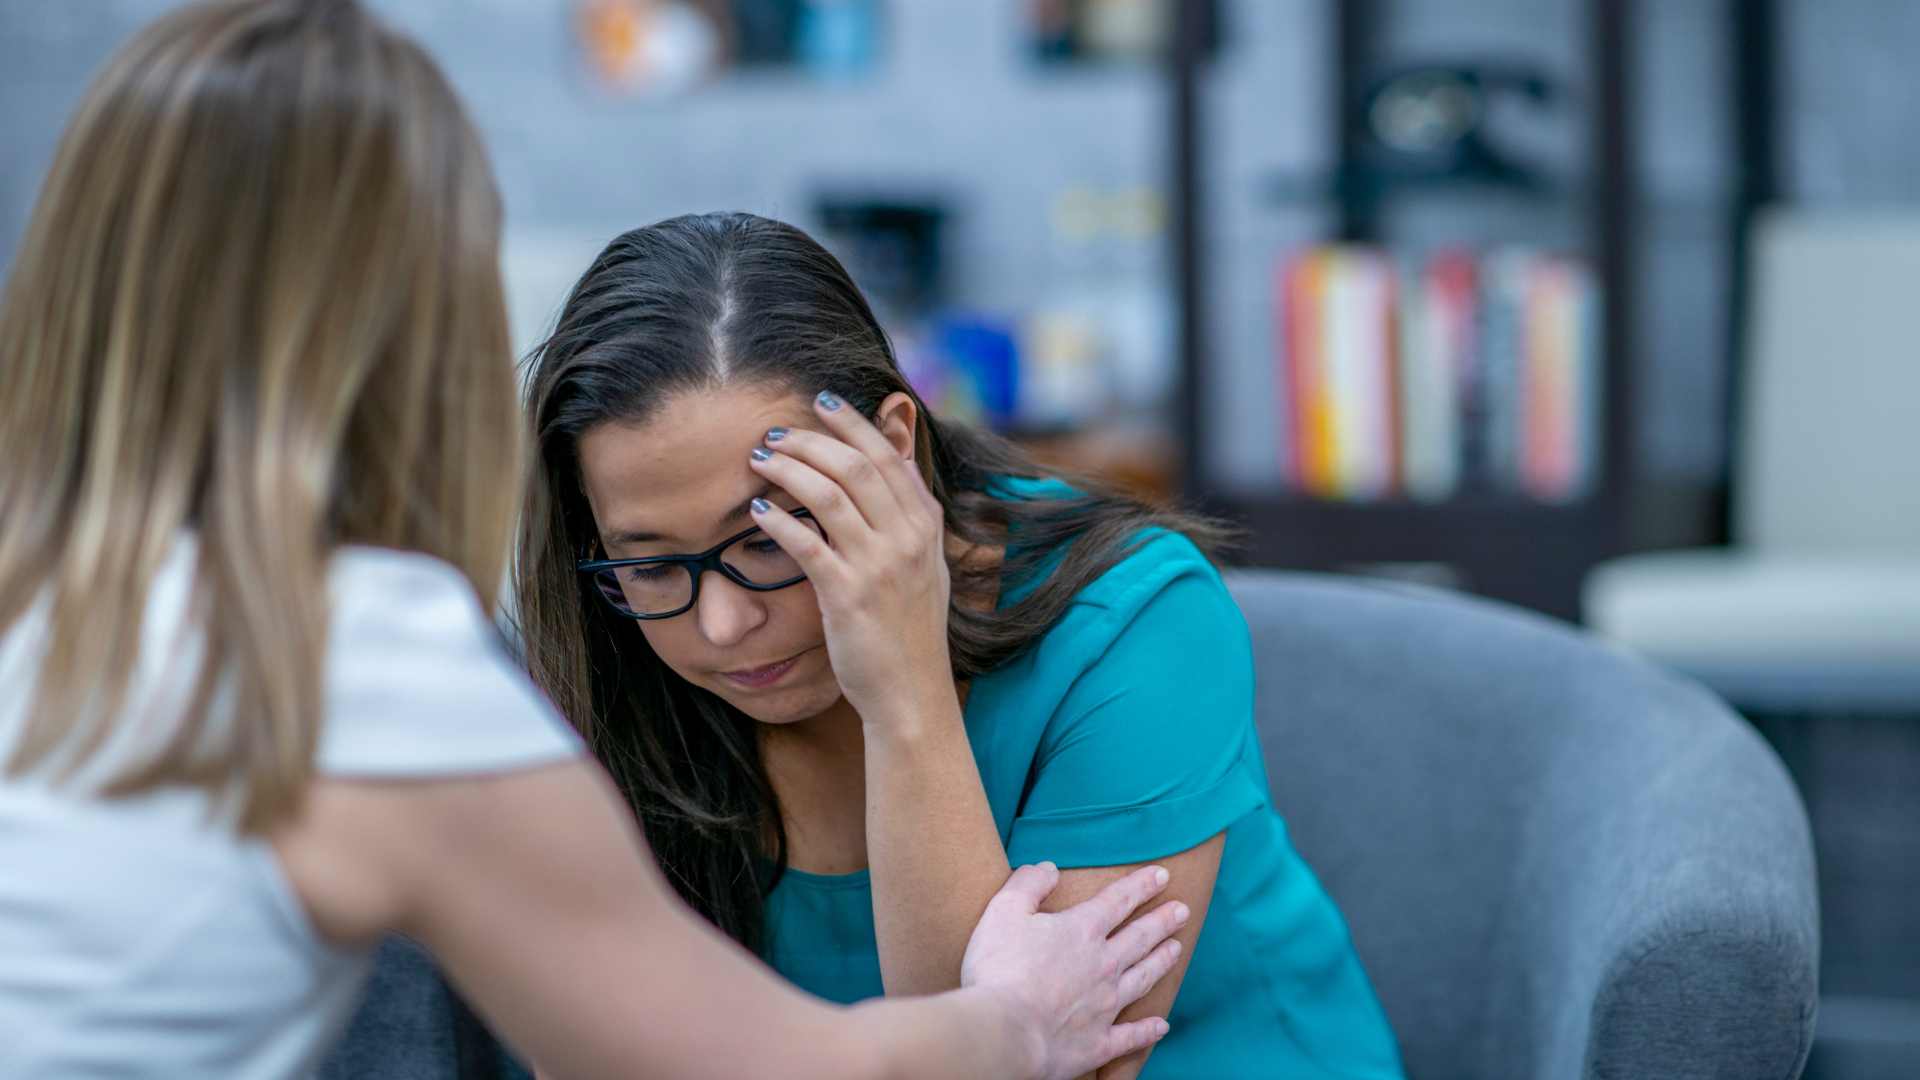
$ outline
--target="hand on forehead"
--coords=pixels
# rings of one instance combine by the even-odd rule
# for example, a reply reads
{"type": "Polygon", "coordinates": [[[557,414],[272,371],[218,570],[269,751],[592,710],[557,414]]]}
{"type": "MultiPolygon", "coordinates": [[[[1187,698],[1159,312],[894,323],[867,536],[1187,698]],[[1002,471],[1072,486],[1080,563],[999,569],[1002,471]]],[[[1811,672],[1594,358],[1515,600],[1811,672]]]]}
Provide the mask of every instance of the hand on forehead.
{"type": "Polygon", "coordinates": [[[611,422],[588,429],[578,446],[582,486],[610,556],[622,557],[641,547],[663,551],[696,551],[752,524],[746,513],[748,501],[761,494],[787,506],[793,501],[749,468],[749,454],[774,427],[825,432],[826,428],[814,410],[811,395],[755,388],[720,387],[675,394],[641,425],[611,422]]]}

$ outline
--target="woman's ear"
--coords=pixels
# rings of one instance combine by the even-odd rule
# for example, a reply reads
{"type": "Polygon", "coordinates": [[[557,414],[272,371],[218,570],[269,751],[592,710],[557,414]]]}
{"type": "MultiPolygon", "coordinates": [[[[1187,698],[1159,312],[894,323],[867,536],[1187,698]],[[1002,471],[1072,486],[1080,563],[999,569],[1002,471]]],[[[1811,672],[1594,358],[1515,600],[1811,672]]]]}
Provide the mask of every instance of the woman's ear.
{"type": "Polygon", "coordinates": [[[915,460],[915,438],[918,416],[917,406],[912,396],[904,392],[894,392],[883,400],[875,415],[874,422],[879,431],[902,457],[910,461],[915,460]]]}

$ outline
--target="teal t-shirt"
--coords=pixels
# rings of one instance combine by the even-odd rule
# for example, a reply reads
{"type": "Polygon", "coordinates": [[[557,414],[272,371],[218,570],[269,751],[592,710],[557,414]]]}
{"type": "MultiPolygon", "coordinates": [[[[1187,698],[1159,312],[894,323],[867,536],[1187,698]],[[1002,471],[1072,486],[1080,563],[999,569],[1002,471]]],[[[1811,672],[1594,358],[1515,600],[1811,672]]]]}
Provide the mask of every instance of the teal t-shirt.
{"type": "MultiPolygon", "coordinates": [[[[976,762],[1011,864],[1051,860],[1064,869],[1147,862],[1192,848],[1224,830],[1226,839],[1214,894],[1169,1018],[1172,1033],[1153,1051],[1142,1076],[1149,1078],[1401,1078],[1397,1045],[1336,907],[1289,841],[1284,823],[1272,807],[1253,717],[1254,674],[1247,626],[1215,569],[1186,537],[1161,531],[1079,593],[1057,624],[1026,654],[973,682],[963,713],[976,762]]],[[[826,876],[788,870],[767,901],[768,962],[807,991],[844,1004],[883,995],[868,873],[826,876]]],[[[1003,495],[1041,499],[1065,488],[1051,481],[1006,480],[1003,495]]],[[[1002,606],[1028,591],[1010,582],[1002,606]]]]}

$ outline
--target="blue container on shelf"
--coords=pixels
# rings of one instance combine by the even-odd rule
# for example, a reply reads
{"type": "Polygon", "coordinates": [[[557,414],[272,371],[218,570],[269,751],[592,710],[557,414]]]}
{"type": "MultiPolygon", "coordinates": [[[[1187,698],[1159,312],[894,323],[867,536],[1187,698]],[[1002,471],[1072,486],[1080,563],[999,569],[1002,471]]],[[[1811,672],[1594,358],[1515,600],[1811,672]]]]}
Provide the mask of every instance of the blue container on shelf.
{"type": "Polygon", "coordinates": [[[814,76],[825,79],[851,79],[868,73],[873,67],[879,47],[879,10],[874,0],[809,0],[799,10],[797,51],[802,63],[814,76]]]}
{"type": "Polygon", "coordinates": [[[976,315],[952,314],[935,318],[931,328],[932,345],[948,365],[961,374],[972,384],[988,425],[1003,431],[1012,426],[1018,413],[1019,391],[1019,361],[1015,328],[1006,322],[976,315]]]}

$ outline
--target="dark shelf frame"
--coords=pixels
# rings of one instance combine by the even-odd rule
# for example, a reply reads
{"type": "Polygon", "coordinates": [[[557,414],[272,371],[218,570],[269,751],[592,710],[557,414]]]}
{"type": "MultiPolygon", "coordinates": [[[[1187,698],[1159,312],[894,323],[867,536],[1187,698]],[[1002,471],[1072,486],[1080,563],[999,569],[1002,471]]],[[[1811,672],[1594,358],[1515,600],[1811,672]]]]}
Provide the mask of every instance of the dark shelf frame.
{"type": "Polygon", "coordinates": [[[1216,4],[1199,0],[1182,0],[1173,4],[1176,15],[1169,55],[1171,112],[1167,123],[1173,144],[1170,216],[1176,296],[1179,378],[1175,388],[1174,429],[1182,455],[1178,471],[1179,490],[1188,500],[1202,498],[1206,485],[1204,458],[1197,440],[1203,429],[1202,412],[1208,386],[1206,362],[1210,354],[1210,327],[1207,307],[1209,266],[1203,203],[1205,137],[1201,82],[1209,43],[1215,40],[1216,4]]]}
{"type": "MultiPolygon", "coordinates": [[[[1730,213],[1731,273],[1723,406],[1727,424],[1729,455],[1740,445],[1740,407],[1744,389],[1742,368],[1749,333],[1748,318],[1752,288],[1750,269],[1750,229],[1758,213],[1781,196],[1779,159],[1775,135],[1784,50],[1778,47],[1780,24],[1779,0],[1723,0],[1727,35],[1732,42],[1735,86],[1732,103],[1738,168],[1735,197],[1730,213]]],[[[1723,544],[1732,540],[1739,495],[1729,462],[1728,476],[1716,501],[1712,540],[1723,544]]]]}
{"type": "MultiPolygon", "coordinates": [[[[1181,470],[1182,493],[1189,506],[1241,522],[1249,531],[1243,557],[1252,564],[1337,571],[1367,564],[1444,562],[1457,568],[1471,590],[1563,617],[1578,618],[1581,583],[1590,567],[1627,549],[1635,462],[1634,375],[1629,348],[1634,279],[1633,192],[1627,50],[1634,0],[1585,0],[1591,80],[1591,191],[1586,191],[1591,253],[1602,291],[1603,453],[1600,484],[1588,499],[1566,506],[1469,497],[1444,503],[1340,503],[1279,492],[1257,496],[1220,490],[1206,476],[1200,441],[1205,429],[1202,413],[1211,386],[1205,204],[1207,150],[1200,42],[1207,41],[1215,14],[1212,3],[1181,3],[1170,63],[1173,160],[1173,249],[1179,310],[1181,376],[1174,424],[1186,457],[1181,470]]],[[[1377,6],[1374,0],[1329,0],[1336,28],[1338,176],[1349,171],[1361,151],[1358,111],[1348,106],[1354,74],[1370,64],[1377,6]]],[[[1367,185],[1342,185],[1334,192],[1339,240],[1378,240],[1382,191],[1367,185]]]]}
{"type": "Polygon", "coordinates": [[[1469,197],[1523,200],[1552,205],[1586,205],[1590,193],[1555,179],[1539,178],[1529,184],[1473,178],[1380,175],[1361,169],[1316,176],[1277,175],[1269,183],[1266,198],[1273,203],[1302,202],[1349,203],[1361,198],[1372,200],[1410,197],[1469,197]]]}

